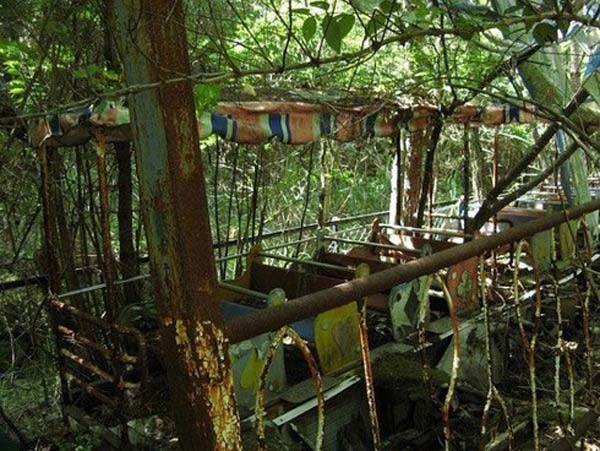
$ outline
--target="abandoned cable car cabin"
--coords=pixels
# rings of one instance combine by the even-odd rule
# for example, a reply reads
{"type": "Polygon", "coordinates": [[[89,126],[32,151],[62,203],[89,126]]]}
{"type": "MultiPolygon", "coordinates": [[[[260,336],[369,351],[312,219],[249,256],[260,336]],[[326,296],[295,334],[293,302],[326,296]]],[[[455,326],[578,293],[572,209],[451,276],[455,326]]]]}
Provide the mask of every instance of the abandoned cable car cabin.
{"type": "MultiPolygon", "coordinates": [[[[293,102],[222,103],[198,118],[199,136],[207,142],[203,153],[215,260],[198,255],[198,278],[211,268],[219,274],[217,298],[225,329],[202,324],[204,338],[227,350],[214,364],[226,366],[232,382],[232,406],[211,413],[214,421],[236,424],[246,449],[432,449],[459,439],[468,447],[480,442],[479,432],[470,426],[468,412],[496,414],[491,443],[498,450],[524,439],[507,419],[520,413],[518,399],[528,399],[528,391],[510,389],[542,370],[530,359],[515,361],[522,351],[528,356],[546,328],[559,327],[565,342],[580,333],[576,327],[557,322],[548,310],[554,307],[566,318],[589,320],[597,228],[595,186],[585,174],[563,175],[554,185],[537,182],[549,166],[523,180],[504,198],[486,198],[484,183],[492,190],[501,183],[502,140],[498,133],[505,124],[547,122],[533,108],[504,105],[460,107],[446,117],[432,105],[406,106],[386,103],[356,106],[338,106],[293,102]],[[363,189],[352,182],[352,171],[389,173],[385,194],[373,200],[374,211],[360,212],[345,208],[363,189]],[[433,159],[445,144],[462,153],[463,161],[457,175],[459,190],[454,199],[438,199],[438,188],[448,176],[433,159]],[[269,172],[273,159],[299,159],[303,188],[298,194],[277,185],[278,175],[269,172]],[[491,174],[474,174],[478,149],[472,136],[480,126],[493,129],[491,174]],[[289,215],[288,228],[271,230],[265,212],[289,215]],[[439,121],[446,122],[460,145],[433,132],[439,121]],[[352,152],[363,164],[342,171],[343,152],[352,152]],[[309,203],[317,204],[318,217],[307,217],[309,203]],[[559,302],[566,290],[575,293],[568,302],[559,302]],[[360,158],[370,143],[371,155],[360,158]],[[479,212],[486,207],[490,214],[482,218],[479,212]]],[[[153,273],[140,249],[144,239],[131,200],[138,183],[132,178],[129,111],[117,102],[30,123],[29,138],[39,154],[47,257],[44,274],[36,278],[3,284],[3,290],[41,281],[49,293],[46,304],[55,337],[64,417],[99,431],[110,446],[142,445],[150,440],[139,428],[150,418],[170,418],[169,350],[160,344],[160,331],[173,325],[157,311],[150,282],[153,273]],[[88,218],[70,231],[65,219],[66,186],[61,179],[68,170],[60,159],[76,153],[78,166],[91,147],[97,178],[88,177],[89,198],[78,198],[99,221],[90,231],[88,218]],[[118,227],[114,230],[110,205],[116,196],[118,227]],[[120,255],[112,248],[116,230],[120,255]],[[111,186],[111,171],[117,171],[117,183],[111,186]]],[[[567,352],[567,380],[573,383],[576,375],[591,378],[589,337],[585,345],[567,352]],[[572,365],[577,359],[588,362],[579,368],[572,365]]],[[[161,199],[145,195],[140,199],[160,217],[161,199]]],[[[176,324],[177,343],[185,348],[190,345],[186,330],[176,324]]],[[[226,397],[226,381],[213,381],[209,369],[204,376],[226,397]]],[[[212,365],[200,342],[196,350],[201,365],[212,365]]],[[[538,414],[536,427],[552,423],[551,415],[538,414]]],[[[158,173],[167,161],[150,162],[158,173]]],[[[535,409],[546,405],[543,395],[535,409]]]]}

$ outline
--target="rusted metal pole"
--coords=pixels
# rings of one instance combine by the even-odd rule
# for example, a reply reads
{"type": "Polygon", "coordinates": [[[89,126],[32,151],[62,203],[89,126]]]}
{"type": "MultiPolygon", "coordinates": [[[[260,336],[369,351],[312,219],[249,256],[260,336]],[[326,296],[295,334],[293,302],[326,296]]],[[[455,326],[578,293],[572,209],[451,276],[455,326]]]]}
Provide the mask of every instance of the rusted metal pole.
{"type": "Polygon", "coordinates": [[[302,319],[310,317],[360,298],[387,290],[394,286],[407,282],[492,250],[549,229],[567,221],[600,209],[600,200],[595,200],[590,202],[525,223],[494,235],[483,237],[461,245],[376,273],[365,278],[356,279],[315,293],[309,294],[275,307],[266,308],[229,321],[226,326],[227,334],[231,342],[237,342],[273,330],[302,319]]]}
{"type": "MultiPolygon", "coordinates": [[[[117,290],[115,284],[116,279],[110,227],[110,213],[108,180],[106,160],[106,141],[103,131],[97,131],[96,138],[98,143],[97,150],[97,165],[100,201],[100,221],[102,241],[102,253],[103,275],[106,286],[105,295],[106,319],[111,323],[116,320],[118,312],[117,290]]],[[[113,382],[117,387],[122,388],[122,381],[123,365],[121,360],[122,350],[119,335],[111,331],[109,338],[111,345],[111,359],[114,370],[113,382]]],[[[121,437],[122,445],[126,446],[129,442],[127,419],[122,415],[126,401],[123,391],[119,390],[117,404],[114,414],[119,420],[121,429],[121,437]]]]}
{"type": "MultiPolygon", "coordinates": [[[[132,132],[136,153],[144,221],[161,327],[161,341],[173,411],[181,448],[185,450],[236,450],[241,448],[240,431],[221,309],[216,295],[217,283],[197,125],[191,81],[181,81],[130,95],[129,100],[133,115],[132,132]]],[[[190,72],[183,2],[158,0],[114,0],[111,10],[115,36],[125,71],[126,82],[130,86],[163,80],[190,72]]]]}

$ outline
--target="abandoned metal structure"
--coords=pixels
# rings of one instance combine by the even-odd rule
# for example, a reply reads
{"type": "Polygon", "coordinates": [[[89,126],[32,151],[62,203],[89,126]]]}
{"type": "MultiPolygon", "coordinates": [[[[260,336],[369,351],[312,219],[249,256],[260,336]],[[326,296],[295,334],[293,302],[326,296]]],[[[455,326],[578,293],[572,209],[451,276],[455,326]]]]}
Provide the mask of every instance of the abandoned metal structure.
{"type": "MultiPolygon", "coordinates": [[[[432,105],[409,106],[384,104],[339,107],[293,102],[222,103],[197,118],[187,81],[132,95],[129,101],[137,120],[130,123],[130,110],[115,102],[30,123],[30,143],[39,150],[48,269],[48,311],[56,336],[64,413],[84,424],[104,425],[104,437],[116,447],[128,438],[127,422],[135,418],[165,411],[170,399],[177,424],[196,434],[178,435],[183,448],[194,449],[194,444],[209,443],[214,449],[240,449],[244,431],[255,424],[259,448],[266,449],[266,409],[274,430],[290,429],[312,449],[339,450],[340,435],[355,423],[365,430],[372,448],[381,450],[399,422],[394,389],[377,386],[374,365],[390,356],[421,353],[447,371],[446,394],[441,409],[445,440],[450,441],[449,410],[459,375],[460,349],[469,333],[481,323],[480,306],[485,306],[486,272],[495,272],[502,257],[515,275],[523,266],[535,275],[530,298],[541,292],[538,270],[559,261],[582,256],[581,274],[594,259],[589,243],[598,231],[594,215],[587,226],[579,219],[600,210],[598,199],[548,214],[529,208],[508,206],[483,219],[489,227],[469,227],[475,203],[466,180],[462,205],[448,212],[430,205],[429,217],[439,216],[439,224],[398,224],[403,208],[396,204],[389,225],[382,220],[389,212],[376,212],[314,224],[315,234],[295,241],[287,239],[297,228],[251,238],[261,244],[221,260],[247,259],[241,276],[218,282],[198,141],[213,135],[242,144],[259,144],[275,140],[288,145],[304,144],[327,138],[346,142],[366,138],[396,138],[401,131],[423,142],[423,131],[439,120],[466,126],[500,126],[508,123],[545,121],[534,109],[509,105],[486,107],[463,105],[446,118],[432,105]],[[102,243],[100,284],[65,291],[58,253],[60,246],[51,154],[61,147],[73,147],[91,140],[96,143],[102,243]],[[134,141],[151,270],[158,312],[131,320],[132,307],[121,303],[120,287],[143,284],[149,274],[118,280],[112,255],[107,167],[107,145],[134,141]],[[310,244],[313,259],[298,259],[280,251],[284,247],[310,244]],[[374,344],[373,323],[386,323],[386,338],[374,344]],[[269,239],[284,237],[287,242],[268,247],[269,239]],[[191,405],[198,417],[190,419],[183,405],[191,405]],[[168,103],[169,115],[157,114],[168,103]],[[183,136],[189,147],[178,147],[183,136]]],[[[148,48],[122,47],[129,86],[161,81],[165,67],[178,73],[189,73],[184,32],[174,23],[159,31],[151,20],[138,28],[139,41],[148,48]],[[167,48],[153,35],[168,35],[177,45],[167,48]],[[154,55],[158,65],[141,56],[145,53],[154,55]]],[[[412,179],[406,217],[425,216],[427,181],[412,179]]],[[[546,189],[535,201],[548,210],[557,194],[546,189]]],[[[126,33],[128,12],[116,10],[120,28],[126,33]]],[[[472,363],[473,370],[485,373],[484,364],[472,363]]]]}

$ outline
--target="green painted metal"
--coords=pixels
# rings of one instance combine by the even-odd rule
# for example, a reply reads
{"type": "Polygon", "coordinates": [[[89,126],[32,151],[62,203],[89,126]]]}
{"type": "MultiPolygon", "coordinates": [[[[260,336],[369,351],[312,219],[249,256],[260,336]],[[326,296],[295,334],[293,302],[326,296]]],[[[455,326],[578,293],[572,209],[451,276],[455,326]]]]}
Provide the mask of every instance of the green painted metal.
{"type": "MultiPolygon", "coordinates": [[[[257,390],[259,385],[261,372],[268,352],[275,337],[275,333],[266,333],[230,346],[230,357],[233,370],[236,397],[242,417],[248,415],[255,407],[257,390]]],[[[265,383],[265,388],[268,394],[281,393],[287,386],[283,348],[279,348],[273,357],[265,383]]],[[[285,292],[279,288],[274,288],[267,297],[267,305],[275,306],[285,302],[286,296],[285,292]]]]}
{"type": "Polygon", "coordinates": [[[534,235],[530,240],[533,256],[541,271],[545,271],[549,270],[555,257],[554,240],[554,230],[550,230],[534,235]]]}
{"type": "Polygon", "coordinates": [[[431,286],[432,278],[425,276],[399,285],[391,290],[389,298],[389,304],[393,335],[396,341],[400,341],[412,333],[417,329],[419,318],[419,307],[424,305],[426,309],[424,326],[427,327],[429,323],[429,290],[431,286]]]}

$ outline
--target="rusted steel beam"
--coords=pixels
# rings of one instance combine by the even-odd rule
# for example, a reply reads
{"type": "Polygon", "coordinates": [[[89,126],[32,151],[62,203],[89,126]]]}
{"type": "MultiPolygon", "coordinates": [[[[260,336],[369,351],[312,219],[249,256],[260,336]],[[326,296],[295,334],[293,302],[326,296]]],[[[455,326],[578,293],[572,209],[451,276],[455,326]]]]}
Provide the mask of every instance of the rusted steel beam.
{"type": "Polygon", "coordinates": [[[105,359],[110,359],[111,355],[109,351],[106,347],[101,345],[81,334],[69,328],[62,325],[58,325],[57,329],[60,333],[62,338],[65,343],[70,344],[75,346],[92,348],[95,351],[101,354],[105,359]]]}
{"type": "Polygon", "coordinates": [[[83,380],[78,376],[70,372],[69,371],[68,375],[71,381],[75,382],[78,385],[87,393],[91,396],[95,398],[99,401],[114,409],[118,408],[117,407],[117,401],[101,392],[92,385],[88,383],[83,380]]]}
{"type": "Polygon", "coordinates": [[[181,449],[236,450],[241,448],[240,429],[233,388],[233,379],[223,327],[223,316],[217,294],[217,281],[212,244],[192,85],[184,76],[178,83],[160,84],[161,80],[172,78],[174,74],[190,74],[190,70],[183,3],[160,0],[115,0],[111,9],[115,37],[125,71],[125,79],[128,86],[157,82],[158,88],[130,94],[129,101],[133,116],[132,133],[136,154],[144,221],[160,323],[161,343],[175,422],[181,449]]]}
{"type": "MultiPolygon", "coordinates": [[[[92,363],[88,361],[83,357],[69,351],[63,348],[60,351],[61,354],[66,357],[79,366],[86,369],[91,373],[97,376],[104,381],[110,383],[114,382],[115,377],[92,363]]],[[[121,387],[117,387],[115,383],[116,388],[123,388],[121,387]]]]}
{"type": "Polygon", "coordinates": [[[481,255],[498,247],[512,243],[535,234],[552,228],[567,221],[600,209],[600,200],[596,200],[531,221],[491,236],[486,236],[422,258],[376,273],[365,278],[360,278],[314,293],[287,302],[278,306],[259,310],[227,322],[226,329],[230,341],[234,343],[277,329],[285,325],[310,317],[369,295],[387,290],[397,285],[437,271],[470,258],[481,255]]]}
{"type": "MultiPolygon", "coordinates": [[[[103,330],[133,337],[138,347],[138,355],[135,363],[140,372],[141,378],[140,382],[143,389],[147,381],[148,373],[146,354],[146,342],[144,336],[138,329],[126,326],[115,322],[111,323],[104,321],[61,301],[55,296],[50,296],[48,301],[50,314],[56,315],[56,311],[67,313],[77,319],[90,323],[103,330]]],[[[127,358],[125,354],[121,354],[121,358],[123,362],[134,363],[132,360],[127,358]]],[[[57,317],[57,326],[60,322],[60,318],[57,317]]],[[[60,340],[56,345],[60,348],[60,340]]],[[[57,338],[60,331],[57,328],[57,338]]]]}
{"type": "MultiPolygon", "coordinates": [[[[119,308],[115,283],[116,276],[112,246],[112,240],[110,228],[110,213],[108,180],[106,160],[106,141],[103,132],[96,132],[97,143],[97,165],[100,201],[100,221],[102,240],[102,257],[103,275],[106,285],[105,296],[106,318],[112,324],[116,319],[119,308]]],[[[123,353],[119,334],[112,331],[108,334],[111,345],[111,362],[113,369],[113,384],[118,385],[123,383],[123,377],[124,366],[121,358],[123,353]]],[[[113,414],[120,419],[121,434],[124,439],[124,444],[128,442],[127,420],[123,415],[123,408],[128,401],[121,395],[118,401],[118,407],[113,414]]]]}

